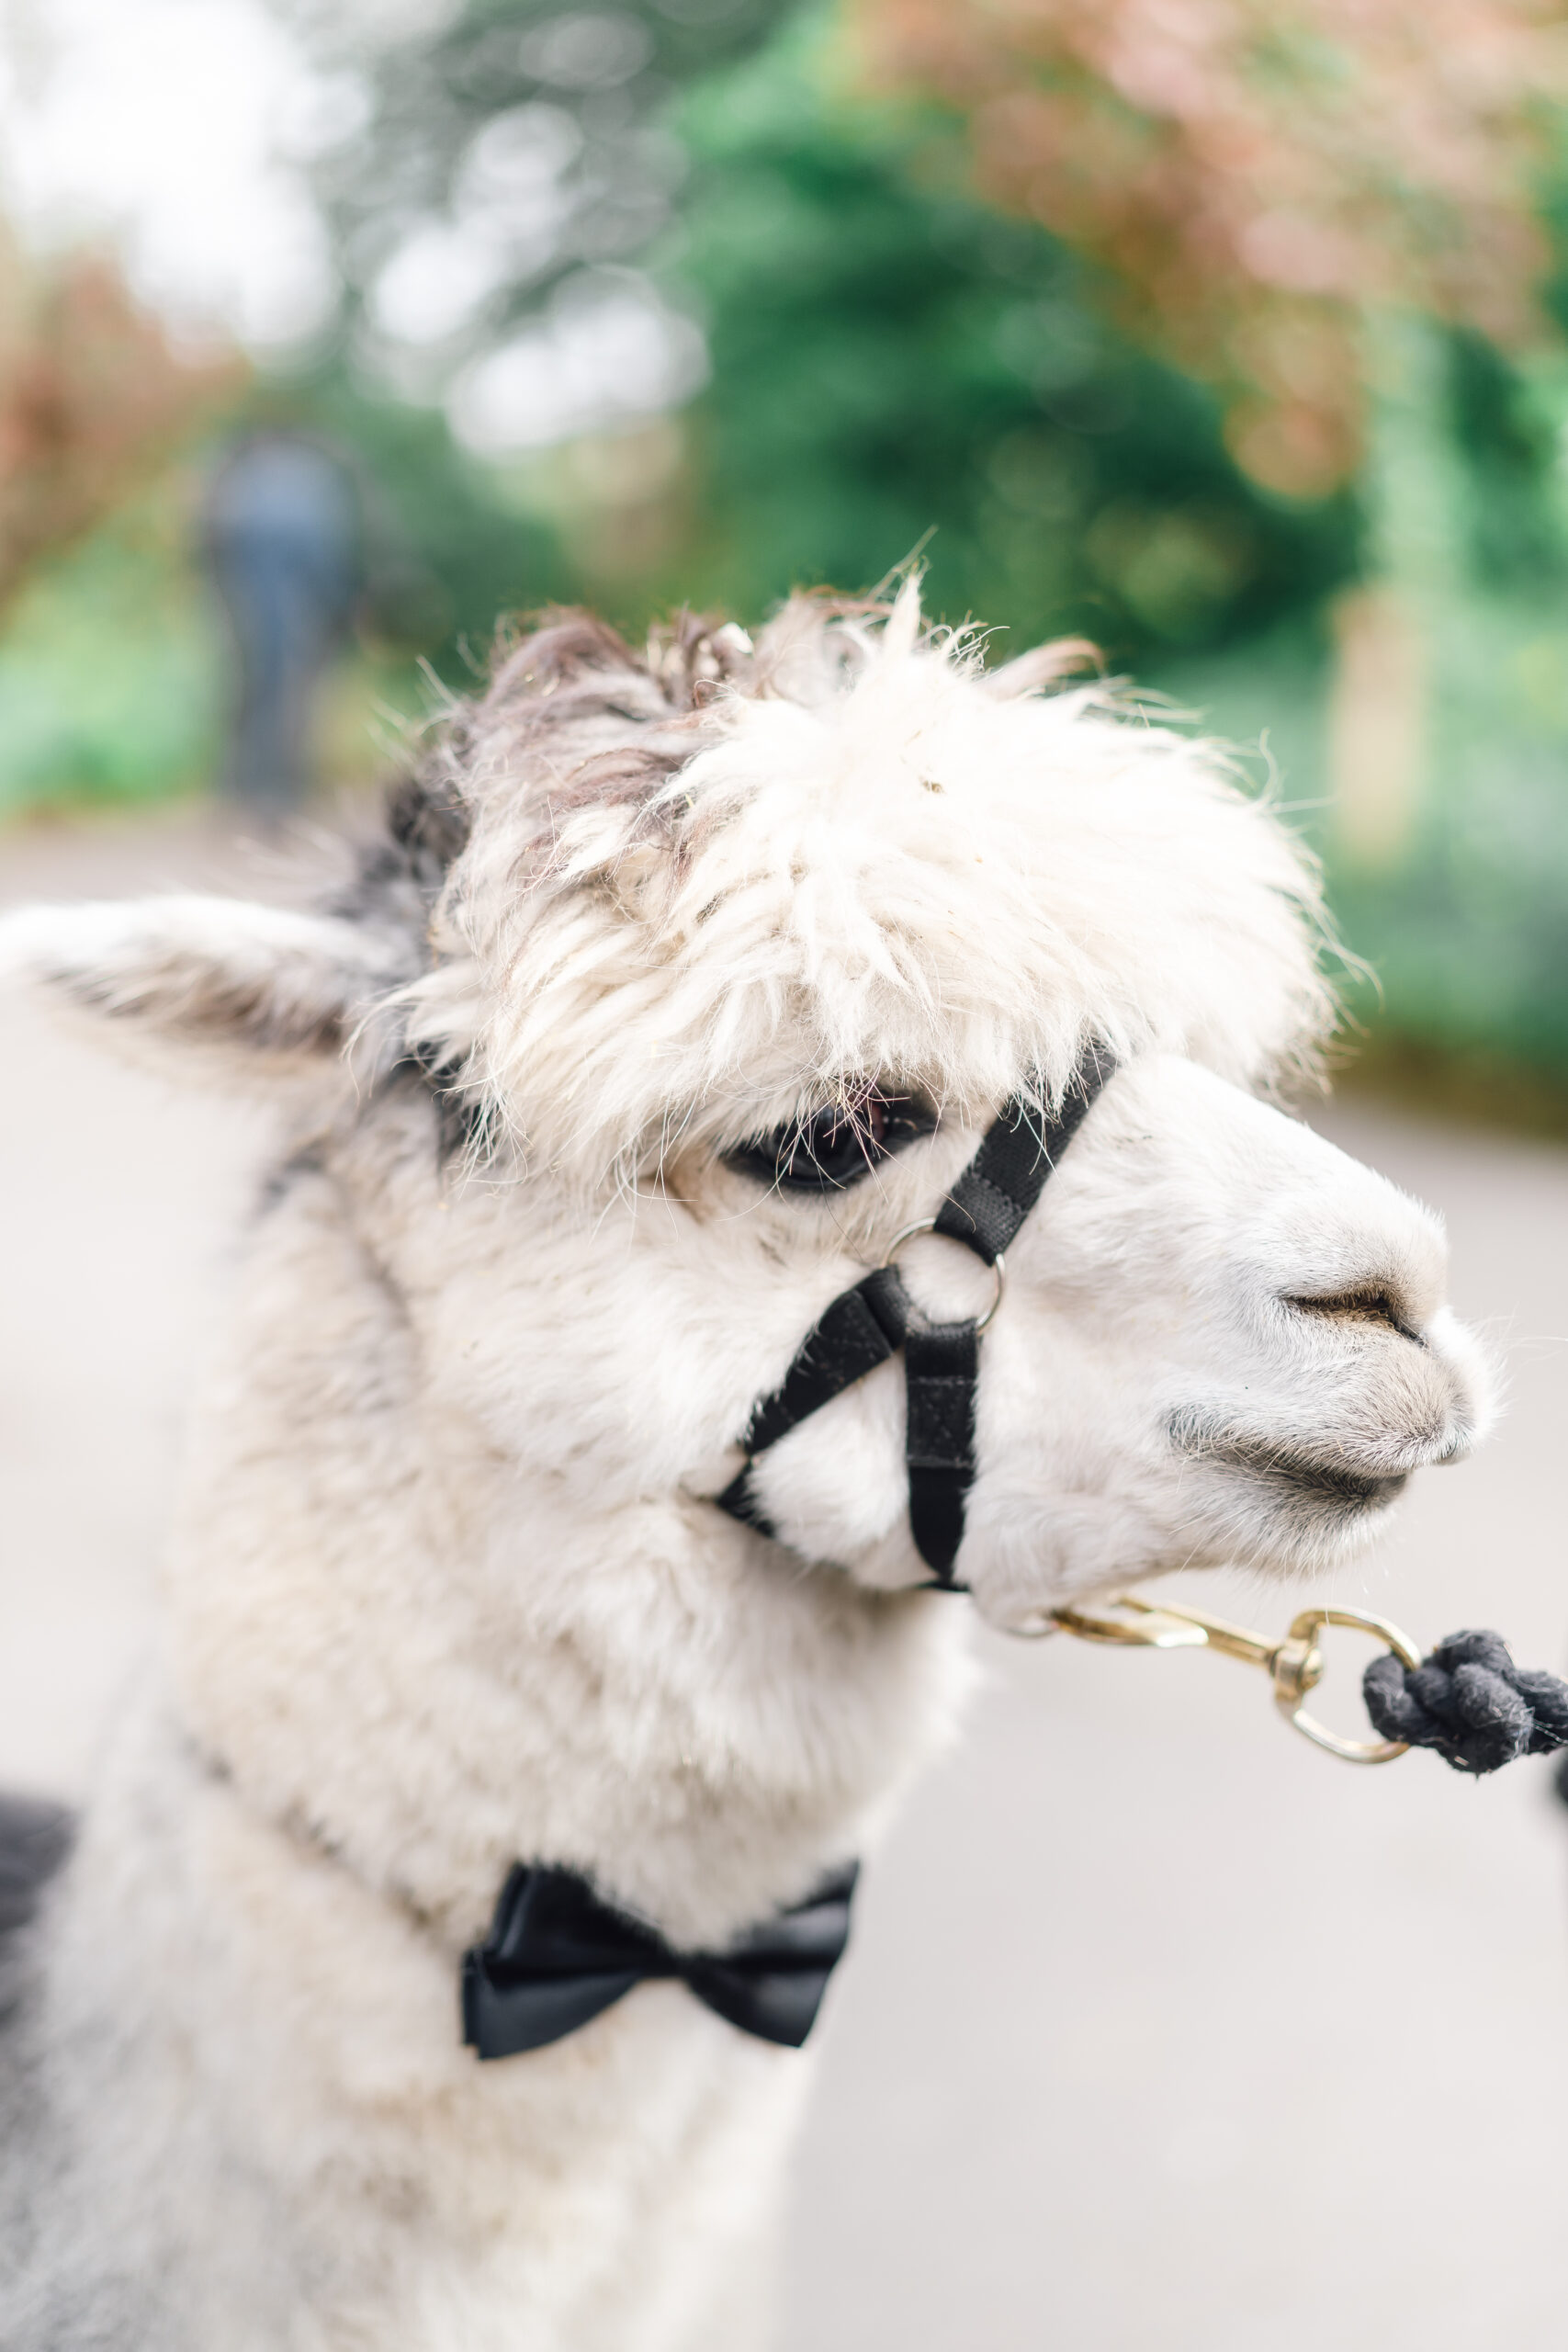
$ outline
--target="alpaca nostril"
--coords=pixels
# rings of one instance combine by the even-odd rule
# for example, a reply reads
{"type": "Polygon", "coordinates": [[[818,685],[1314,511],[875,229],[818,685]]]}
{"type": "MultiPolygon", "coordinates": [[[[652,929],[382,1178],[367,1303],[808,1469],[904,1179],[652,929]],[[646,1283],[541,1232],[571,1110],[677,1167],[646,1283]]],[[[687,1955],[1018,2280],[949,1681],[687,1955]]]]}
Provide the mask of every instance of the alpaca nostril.
{"type": "Polygon", "coordinates": [[[1389,1291],[1379,1285],[1319,1295],[1285,1294],[1280,1303],[1301,1314],[1341,1324],[1378,1325],[1422,1347],[1426,1343],[1389,1291]]]}

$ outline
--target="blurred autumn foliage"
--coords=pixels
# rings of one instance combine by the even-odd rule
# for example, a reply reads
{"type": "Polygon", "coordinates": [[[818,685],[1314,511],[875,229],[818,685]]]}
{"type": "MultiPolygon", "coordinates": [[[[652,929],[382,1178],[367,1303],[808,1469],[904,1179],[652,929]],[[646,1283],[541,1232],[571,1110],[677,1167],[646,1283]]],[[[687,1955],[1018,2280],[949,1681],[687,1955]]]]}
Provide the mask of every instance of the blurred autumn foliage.
{"type": "Polygon", "coordinates": [[[237,359],[187,360],[174,351],[160,326],[138,309],[114,268],[96,256],[71,256],[51,268],[25,258],[13,240],[0,229],[0,609],[11,600],[40,560],[66,547],[123,505],[175,446],[245,380],[237,359]]]}
{"type": "Polygon", "coordinates": [[[874,84],[955,108],[963,122],[976,188],[989,201],[1036,220],[1108,272],[1123,324],[1180,367],[1215,385],[1227,407],[1227,439],[1240,464],[1269,489],[1315,497],[1350,477],[1361,454],[1369,317],[1391,309],[1421,311],[1509,347],[1540,335],[1534,292],[1550,262],[1536,209],[1553,140],[1551,108],[1568,94],[1568,26],[1552,0],[852,0],[852,24],[874,84]]]}

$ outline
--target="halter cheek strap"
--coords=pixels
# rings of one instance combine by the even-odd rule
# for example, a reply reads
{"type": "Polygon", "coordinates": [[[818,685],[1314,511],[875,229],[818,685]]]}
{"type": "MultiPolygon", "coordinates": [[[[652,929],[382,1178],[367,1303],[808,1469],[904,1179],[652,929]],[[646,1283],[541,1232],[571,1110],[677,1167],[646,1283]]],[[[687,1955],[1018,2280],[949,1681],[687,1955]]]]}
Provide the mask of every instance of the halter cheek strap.
{"type": "MultiPolygon", "coordinates": [[[[939,1588],[958,1590],[952,1571],[964,1533],[967,1494],[975,1476],[976,1399],[982,1321],[929,1325],[919,1319],[895,1265],[887,1263],[833,1301],[808,1334],[778,1388],[755,1405],[741,1441],[747,1464],[716,1502],[730,1515],[772,1538],[778,1534],[750,1488],[752,1462],[791,1430],[902,1348],[906,1373],[906,1450],[911,1533],[939,1588]]],[[[1000,1272],[1004,1254],[1043,1193],[1043,1185],[1115,1067],[1107,1056],[1086,1054],[1057,1113],[1045,1119],[1017,1099],[1005,1105],[929,1228],[963,1244],[1000,1272]]]]}

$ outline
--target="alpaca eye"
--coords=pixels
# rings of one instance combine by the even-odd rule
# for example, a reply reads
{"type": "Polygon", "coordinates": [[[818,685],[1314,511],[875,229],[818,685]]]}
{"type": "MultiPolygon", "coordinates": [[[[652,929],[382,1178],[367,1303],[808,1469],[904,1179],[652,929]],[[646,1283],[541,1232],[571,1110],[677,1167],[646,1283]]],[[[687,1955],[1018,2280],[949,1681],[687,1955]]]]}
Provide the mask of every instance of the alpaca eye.
{"type": "Polygon", "coordinates": [[[904,1146],[933,1131],[937,1121],[930,1110],[914,1098],[873,1093],[852,1106],[833,1106],[726,1155],[728,1164],[776,1188],[818,1192],[841,1189],[857,1182],[904,1146]]]}

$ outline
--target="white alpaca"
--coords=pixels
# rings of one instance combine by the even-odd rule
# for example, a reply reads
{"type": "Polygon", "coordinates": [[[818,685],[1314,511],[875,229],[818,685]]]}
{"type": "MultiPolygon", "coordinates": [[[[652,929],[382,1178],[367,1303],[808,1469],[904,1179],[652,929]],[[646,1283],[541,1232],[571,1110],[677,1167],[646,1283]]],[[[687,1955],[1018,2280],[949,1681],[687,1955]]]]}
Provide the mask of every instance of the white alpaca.
{"type": "MultiPolygon", "coordinates": [[[[1348,1556],[1414,1466],[1462,1453],[1485,1414],[1478,1359],[1443,1302],[1444,1243],[1432,1216],[1258,1096],[1310,1054],[1326,1021],[1312,880],[1285,831],[1204,749],[1026,661],[988,677],[964,644],[923,636],[909,589],[886,622],[796,602],[759,641],[689,629],[637,660],[600,625],[569,616],[519,644],[476,707],[456,712],[337,905],[308,914],[197,898],[24,912],[0,926],[0,962],[78,1006],[288,1100],[295,1138],[249,1233],[225,1346],[201,1392],[166,1586],[161,1668],[125,1722],[19,1974],[0,2056],[0,2340],[10,2352],[739,2352],[765,2339],[767,2240],[808,2061],[736,2030],[676,1982],[647,1983],[551,2047],[483,2064],[458,2040],[457,1975],[515,1861],[561,1865],[683,1950],[717,1950],[873,1846],[893,1800],[947,1733],[964,1686],[964,1603],[931,1593],[909,1532],[899,1366],[887,1363],[779,1442],[752,1474],[776,1542],[713,1507],[740,1463],[735,1441],[820,1313],[938,1204],[1009,1098],[1056,1102],[1090,1043],[1116,1068],[1009,1254],[1005,1301],[982,1345],[976,1479],[957,1571],[996,1624],[1183,1564],[1317,1569],[1348,1556]],[[835,1143],[860,1137],[836,1184],[769,1182],[800,1132],[835,1143]]],[[[990,1296],[987,1269],[937,1237],[900,1259],[922,1306],[963,1317],[990,1296]]]]}

